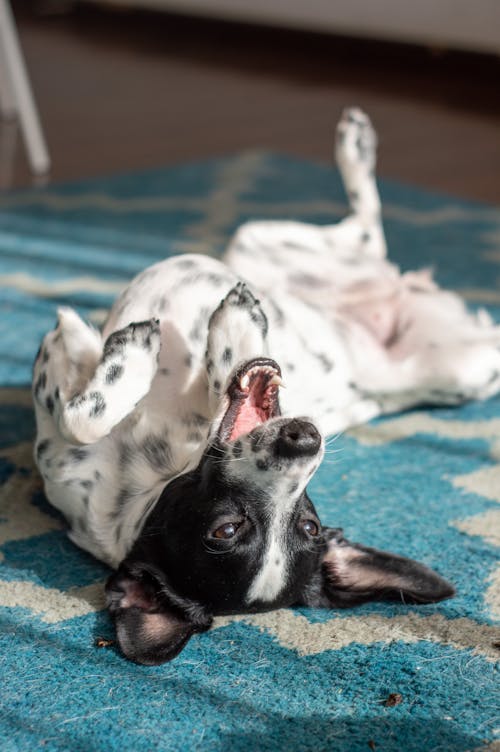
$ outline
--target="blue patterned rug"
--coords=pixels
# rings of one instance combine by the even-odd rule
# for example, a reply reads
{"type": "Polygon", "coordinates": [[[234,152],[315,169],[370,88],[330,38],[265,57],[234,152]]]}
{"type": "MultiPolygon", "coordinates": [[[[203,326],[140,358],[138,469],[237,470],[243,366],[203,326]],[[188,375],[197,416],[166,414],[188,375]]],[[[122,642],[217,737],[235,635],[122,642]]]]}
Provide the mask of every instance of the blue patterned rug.
{"type": "MultiPolygon", "coordinates": [[[[499,706],[497,662],[500,652],[500,569],[497,556],[500,532],[500,399],[456,409],[421,410],[379,421],[338,438],[334,462],[325,462],[309,489],[324,524],[344,527],[349,537],[420,559],[457,585],[457,598],[430,607],[374,604],[340,612],[288,610],[242,618],[218,619],[214,630],[192,639],[177,660],[159,667],[138,666],[124,660],[112,646],[98,647],[99,638],[112,638],[112,626],[102,607],[102,583],[108,571],[66,539],[62,521],[46,504],[31,457],[34,424],[29,393],[31,365],[42,335],[54,325],[56,306],[68,303],[97,324],[121,287],[140,269],[170,254],[188,252],[220,253],[235,226],[248,218],[287,217],[327,223],[344,214],[345,202],[337,175],[329,168],[260,152],[146,173],[5,195],[0,201],[0,638],[1,644],[0,747],[4,750],[90,751],[131,750],[265,750],[355,752],[457,752],[495,749],[495,711],[499,706]]],[[[436,195],[393,183],[381,182],[387,237],[392,258],[404,268],[434,265],[439,283],[462,291],[472,306],[485,304],[500,322],[500,210],[436,195]]]]}

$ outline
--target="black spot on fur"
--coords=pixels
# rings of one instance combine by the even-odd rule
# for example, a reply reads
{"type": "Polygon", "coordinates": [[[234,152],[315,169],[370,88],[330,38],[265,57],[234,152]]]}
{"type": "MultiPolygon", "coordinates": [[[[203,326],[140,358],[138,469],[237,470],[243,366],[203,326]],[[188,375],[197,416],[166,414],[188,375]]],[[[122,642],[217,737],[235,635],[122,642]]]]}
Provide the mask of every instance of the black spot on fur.
{"type": "Polygon", "coordinates": [[[43,351],[42,362],[45,364],[49,361],[50,355],[49,353],[46,349],[43,351]]]}
{"type": "Polygon", "coordinates": [[[290,371],[291,372],[295,371],[295,365],[292,363],[287,363],[285,366],[286,370],[290,371]]]}
{"type": "Polygon", "coordinates": [[[97,469],[94,473],[94,477],[97,482],[101,480],[102,477],[100,472],[97,469]]]}
{"type": "Polygon", "coordinates": [[[180,269],[189,269],[194,267],[198,264],[192,259],[186,258],[187,259],[181,258],[180,258],[175,261],[176,266],[180,269]]]}
{"type": "Polygon", "coordinates": [[[213,384],[214,389],[218,392],[221,388],[221,384],[219,380],[215,380],[213,384]]]}
{"type": "Polygon", "coordinates": [[[317,359],[318,359],[322,366],[325,372],[328,373],[334,368],[334,364],[325,354],[321,353],[320,354],[316,354],[317,359]]]}
{"type": "Polygon", "coordinates": [[[266,460],[261,459],[257,459],[256,464],[256,466],[259,470],[266,471],[269,469],[269,462],[266,460]]]}
{"type": "Polygon", "coordinates": [[[228,365],[231,363],[233,355],[232,350],[230,347],[226,347],[223,352],[222,357],[222,362],[228,365]]]}
{"type": "Polygon", "coordinates": [[[60,398],[60,391],[59,386],[56,386],[54,393],[54,397],[55,401],[58,401],[60,398]]]}
{"type": "Polygon", "coordinates": [[[366,243],[370,241],[371,239],[371,235],[368,231],[364,231],[361,237],[361,241],[362,243],[366,243]]]}
{"type": "Polygon", "coordinates": [[[71,399],[68,403],[67,407],[71,409],[75,409],[79,407],[87,401],[87,395],[83,394],[79,395],[77,395],[71,399]]]}
{"type": "Polygon", "coordinates": [[[238,439],[234,444],[232,451],[233,456],[237,458],[241,457],[242,453],[242,442],[238,439]]]}
{"type": "Polygon", "coordinates": [[[288,492],[291,494],[293,494],[298,490],[298,486],[299,487],[297,482],[293,482],[289,487],[288,492]]]}
{"type": "Polygon", "coordinates": [[[193,358],[192,354],[191,353],[187,353],[184,358],[184,363],[186,367],[190,368],[192,364],[193,358]]]}
{"type": "Polygon", "coordinates": [[[39,375],[35,385],[34,391],[36,396],[38,396],[39,392],[44,389],[45,389],[47,381],[47,375],[45,371],[42,371],[39,375]]]}
{"type": "Polygon", "coordinates": [[[210,359],[208,361],[207,359],[206,369],[208,374],[210,374],[212,372],[214,365],[213,361],[214,360],[210,359]]]}
{"type": "Polygon", "coordinates": [[[122,376],[124,369],[123,365],[115,364],[110,365],[107,371],[105,379],[107,384],[112,384],[116,381],[122,376]]]}
{"type": "Polygon", "coordinates": [[[88,454],[88,450],[83,448],[73,447],[75,448],[70,448],[69,453],[73,460],[77,461],[81,461],[87,458],[88,454]]]}
{"type": "Polygon", "coordinates": [[[93,403],[93,405],[89,413],[89,417],[93,418],[101,415],[105,412],[106,408],[106,403],[103,396],[100,392],[96,391],[90,393],[89,398],[93,403]]]}
{"type": "Polygon", "coordinates": [[[49,413],[52,415],[54,410],[54,402],[53,398],[49,395],[46,399],[46,407],[49,413]]]}
{"type": "Polygon", "coordinates": [[[146,438],[140,448],[140,452],[152,469],[160,473],[164,473],[170,469],[172,461],[170,446],[165,439],[151,435],[146,438]]]}
{"type": "Polygon", "coordinates": [[[89,480],[84,480],[79,482],[82,488],[89,489],[93,486],[93,481],[89,480]]]}
{"type": "Polygon", "coordinates": [[[119,467],[123,470],[129,467],[132,462],[133,462],[135,453],[132,446],[122,441],[119,448],[119,467]]]}
{"type": "Polygon", "coordinates": [[[50,439],[45,439],[40,442],[39,443],[36,448],[36,454],[38,461],[48,449],[51,443],[50,439]]]}
{"type": "Polygon", "coordinates": [[[261,441],[262,437],[258,435],[254,435],[251,439],[251,448],[252,452],[256,452],[255,453],[260,451],[262,447],[261,445],[261,441]]]}
{"type": "Polygon", "coordinates": [[[167,368],[164,367],[159,369],[159,373],[163,376],[165,377],[170,375],[170,370],[167,368]]]}

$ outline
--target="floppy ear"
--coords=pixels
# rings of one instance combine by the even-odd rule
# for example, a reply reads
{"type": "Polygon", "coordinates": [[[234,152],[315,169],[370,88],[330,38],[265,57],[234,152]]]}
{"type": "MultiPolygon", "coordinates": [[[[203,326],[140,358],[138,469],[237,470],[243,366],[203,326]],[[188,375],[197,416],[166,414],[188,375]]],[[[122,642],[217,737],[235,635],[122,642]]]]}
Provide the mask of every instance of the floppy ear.
{"type": "Polygon", "coordinates": [[[199,605],[181,598],[171,591],[161,574],[139,566],[128,567],[121,565],[118,571],[110,577],[106,585],[106,598],[108,609],[115,622],[118,643],[125,656],[134,662],[147,665],[156,665],[171,660],[182,650],[193,633],[205,631],[211,626],[212,618],[199,605]]]}
{"type": "Polygon", "coordinates": [[[322,562],[322,578],[321,595],[324,606],[325,600],[333,607],[347,607],[371,600],[400,600],[406,603],[423,603],[436,602],[454,595],[454,589],[448,582],[426,566],[415,561],[398,555],[363,546],[346,540],[341,529],[324,528],[323,533],[328,541],[328,546],[322,562]]]}

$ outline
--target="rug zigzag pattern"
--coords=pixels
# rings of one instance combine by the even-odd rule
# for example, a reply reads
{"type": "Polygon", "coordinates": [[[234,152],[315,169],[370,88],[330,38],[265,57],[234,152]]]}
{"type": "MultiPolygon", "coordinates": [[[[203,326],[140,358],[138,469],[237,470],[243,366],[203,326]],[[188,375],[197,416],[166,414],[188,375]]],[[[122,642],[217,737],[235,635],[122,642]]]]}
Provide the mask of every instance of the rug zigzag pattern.
{"type": "MultiPolygon", "coordinates": [[[[365,750],[371,745],[387,751],[494,750],[496,666],[500,636],[500,570],[498,564],[500,481],[500,399],[452,410],[419,411],[376,422],[337,439],[335,463],[325,463],[309,488],[325,523],[344,526],[350,537],[409,554],[436,568],[458,585],[456,599],[416,610],[402,605],[373,604],[348,612],[289,610],[243,618],[217,619],[214,630],[193,640],[174,663],[154,669],[129,665],[114,651],[94,648],[95,636],[109,636],[111,627],[103,607],[102,585],[108,570],[67,541],[61,519],[46,504],[32,458],[33,420],[29,392],[30,366],[41,335],[52,326],[57,305],[69,304],[97,322],[122,285],[144,266],[174,252],[219,252],[238,223],[252,217],[283,216],[321,222],[335,221],[344,206],[339,180],[329,169],[259,152],[202,164],[14,194],[0,201],[0,287],[1,291],[0,436],[0,609],[4,691],[0,724],[11,750],[33,749],[42,742],[46,750],[168,749],[365,750]],[[390,709],[382,701],[395,690],[404,696],[402,704],[390,709]]],[[[405,268],[436,264],[439,282],[468,291],[469,299],[490,304],[493,315],[500,321],[500,292],[495,284],[500,256],[500,210],[435,196],[397,184],[382,184],[390,255],[405,268]]]]}

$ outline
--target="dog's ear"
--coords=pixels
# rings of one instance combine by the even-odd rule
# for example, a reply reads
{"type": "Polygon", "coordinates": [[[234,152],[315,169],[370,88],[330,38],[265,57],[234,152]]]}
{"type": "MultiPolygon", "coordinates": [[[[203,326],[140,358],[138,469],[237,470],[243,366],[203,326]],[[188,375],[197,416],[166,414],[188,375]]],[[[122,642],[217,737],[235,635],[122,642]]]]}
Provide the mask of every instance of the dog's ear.
{"type": "Polygon", "coordinates": [[[115,622],[118,643],[125,656],[135,662],[147,665],[156,665],[171,660],[180,652],[193,634],[207,630],[212,622],[212,617],[197,604],[179,597],[171,590],[160,573],[139,565],[127,566],[122,564],[117,572],[112,575],[106,585],[106,598],[108,609],[115,622]]]}
{"type": "Polygon", "coordinates": [[[327,550],[321,562],[321,577],[316,579],[316,586],[311,588],[306,597],[309,605],[329,605],[335,607],[347,607],[373,600],[399,600],[405,603],[427,603],[436,602],[453,596],[455,592],[453,586],[435,572],[419,562],[391,553],[349,542],[343,536],[341,529],[323,528],[323,533],[327,540],[327,550]]]}

